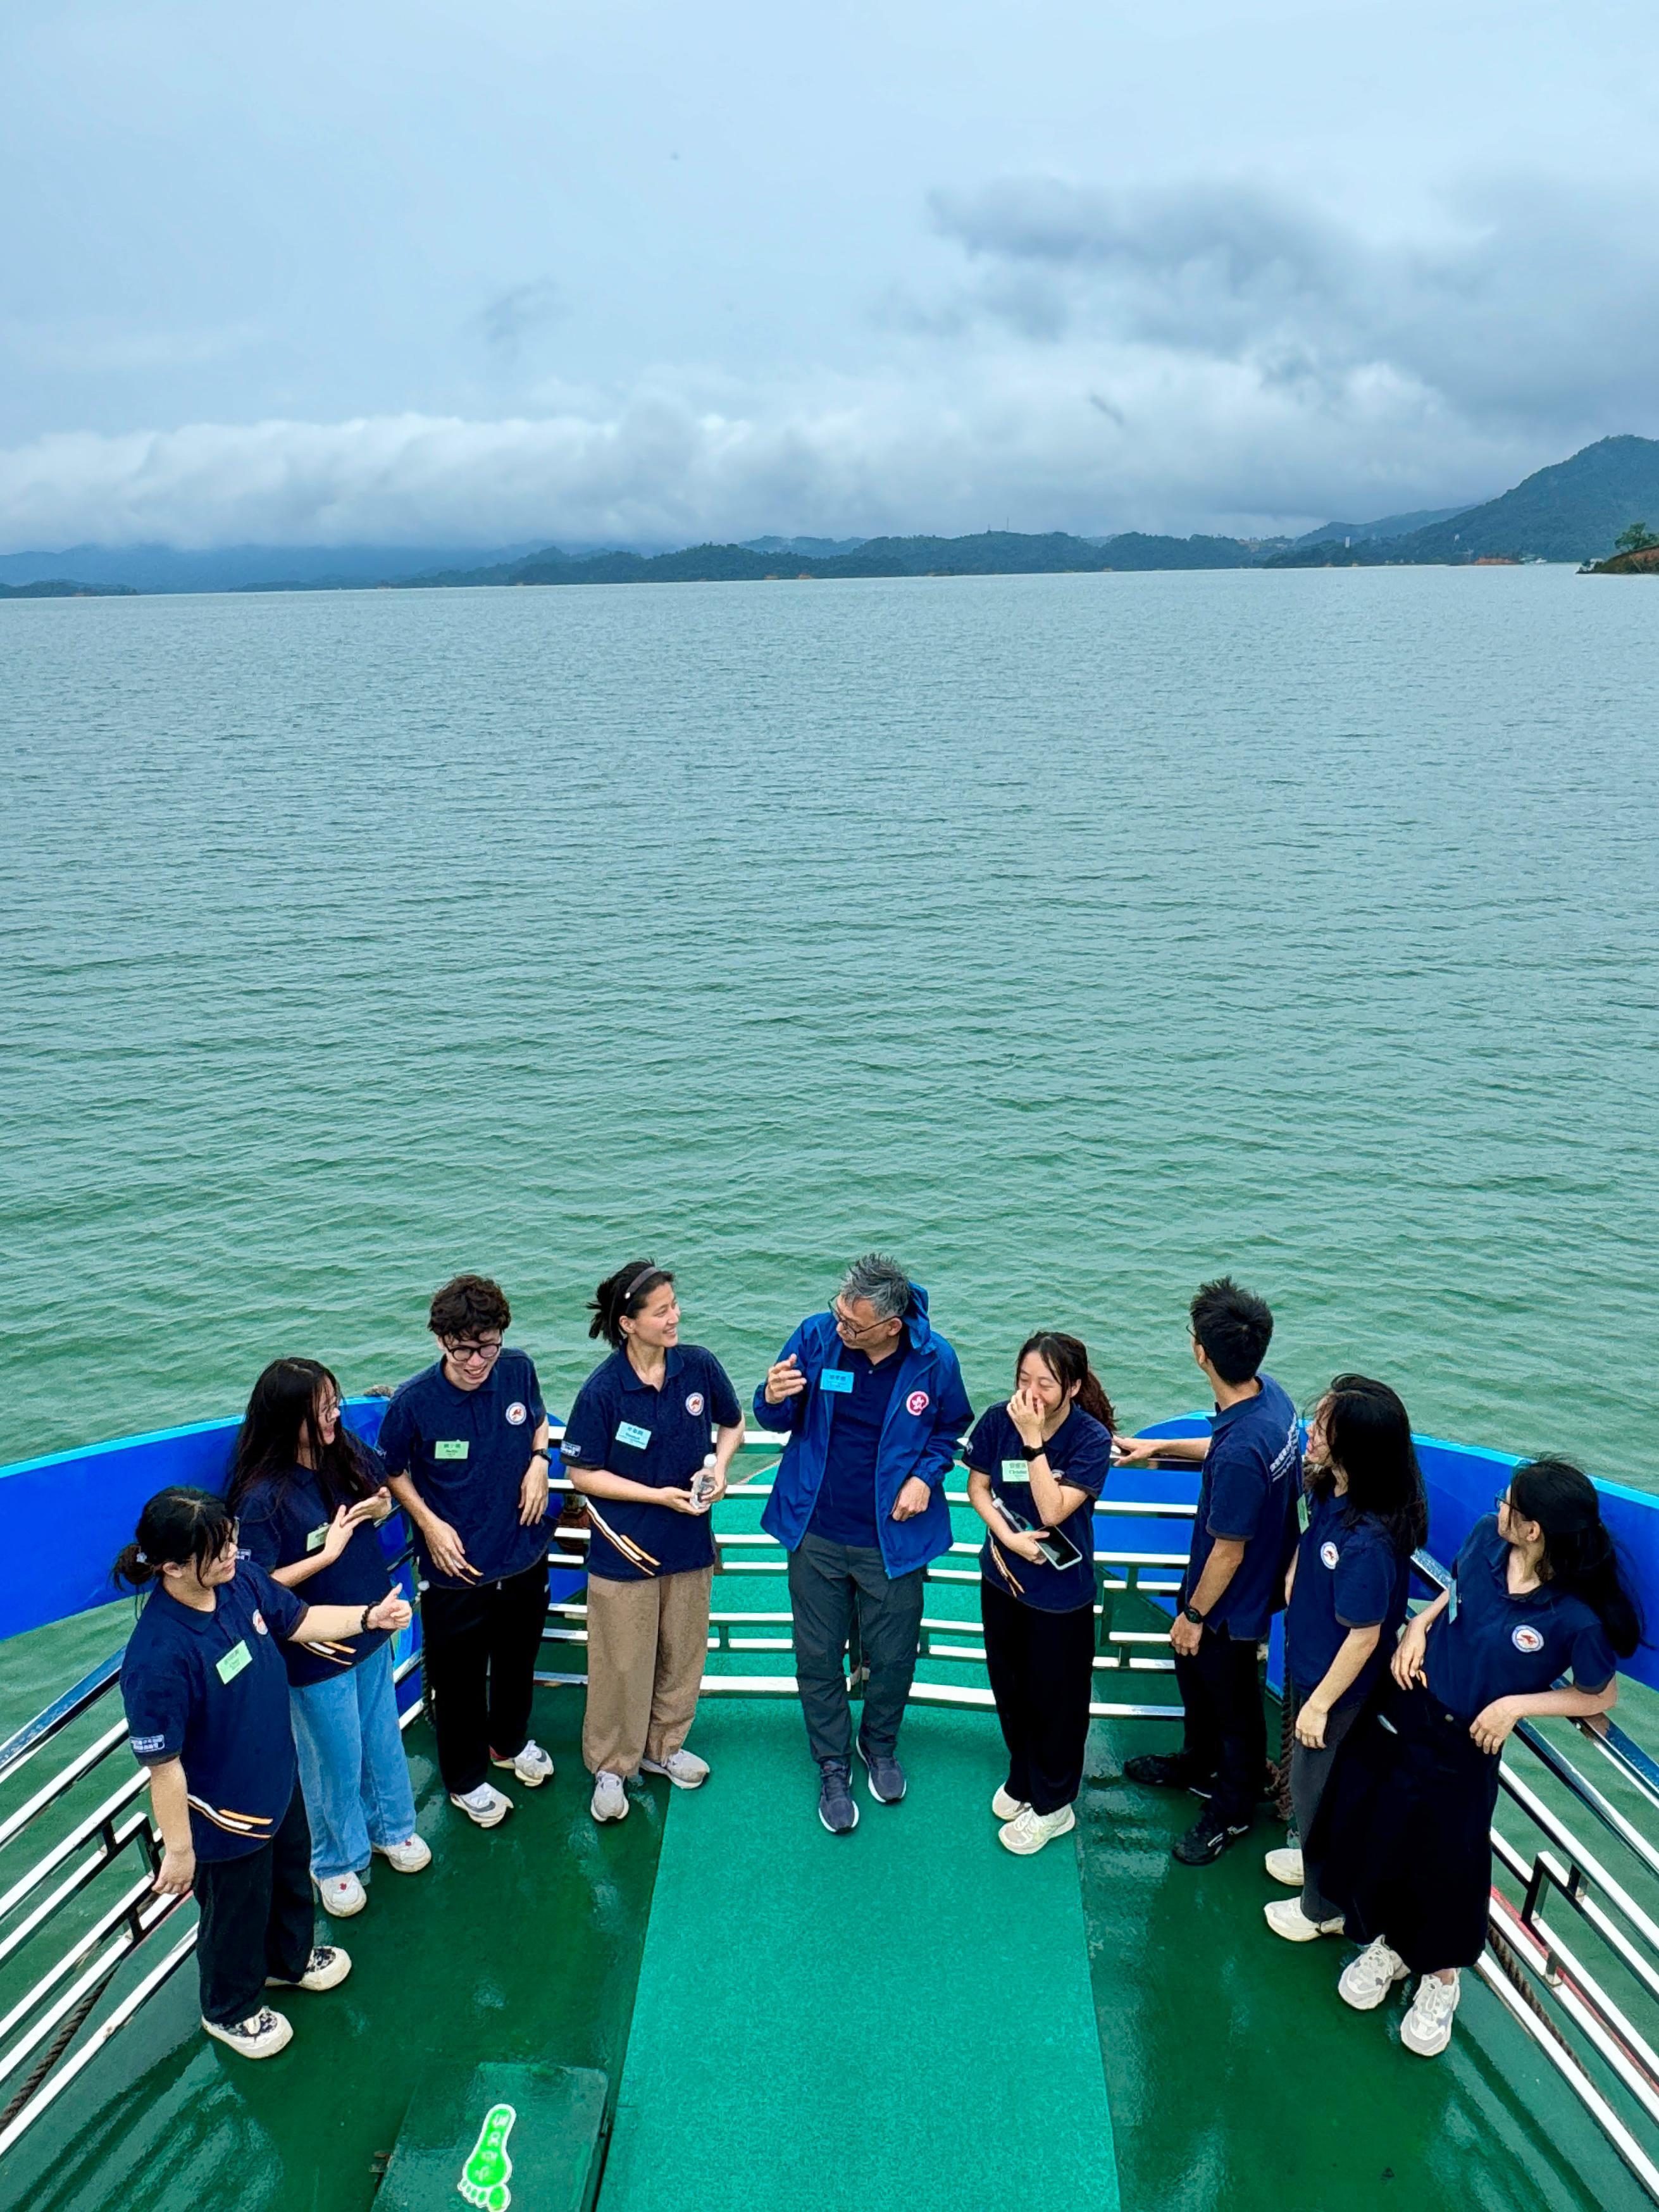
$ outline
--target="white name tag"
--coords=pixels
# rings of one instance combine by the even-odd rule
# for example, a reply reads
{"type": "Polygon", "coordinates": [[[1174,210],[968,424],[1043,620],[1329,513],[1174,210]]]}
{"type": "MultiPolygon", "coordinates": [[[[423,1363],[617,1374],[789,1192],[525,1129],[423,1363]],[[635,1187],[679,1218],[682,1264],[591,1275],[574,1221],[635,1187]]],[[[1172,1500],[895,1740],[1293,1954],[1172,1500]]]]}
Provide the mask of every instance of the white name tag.
{"type": "Polygon", "coordinates": [[[615,1441],[635,1449],[646,1449],[651,1441],[652,1431],[623,1422],[617,1430],[615,1441]]]}
{"type": "Polygon", "coordinates": [[[1004,1460],[1000,1462],[1001,1479],[1006,1483],[1028,1484],[1030,1480],[1030,1465],[1022,1459],[1004,1460]]]}
{"type": "Polygon", "coordinates": [[[470,1440],[437,1440],[433,1446],[434,1460],[443,1462],[464,1462],[469,1457],[470,1440]]]}
{"type": "Polygon", "coordinates": [[[322,1548],[326,1540],[328,1531],[328,1524],[325,1523],[311,1530],[307,1535],[305,1547],[307,1554],[313,1553],[322,1548]]]}

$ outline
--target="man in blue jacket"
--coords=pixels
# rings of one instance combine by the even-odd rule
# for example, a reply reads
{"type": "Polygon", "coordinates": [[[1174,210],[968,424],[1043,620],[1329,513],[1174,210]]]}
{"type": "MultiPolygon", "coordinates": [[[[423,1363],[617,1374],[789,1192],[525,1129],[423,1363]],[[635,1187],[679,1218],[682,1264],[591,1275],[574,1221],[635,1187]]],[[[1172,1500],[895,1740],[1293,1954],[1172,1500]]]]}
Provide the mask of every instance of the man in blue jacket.
{"type": "Polygon", "coordinates": [[[851,1723],[844,1663],[855,1611],[866,1679],[858,1748],[876,1802],[894,1805],[906,1792],[896,1747],[917,1657],[927,1564],[948,1551],[952,1532],[945,1489],[959,1438],[972,1418],[954,1350],[929,1324],[927,1295],[885,1255],[868,1254],[851,1263],[830,1310],[811,1316],[796,1329],[754,1396],[755,1415],[763,1426],[789,1435],[762,1525],[788,1550],[797,1677],[811,1751],[820,1769],[819,1819],[832,1834],[850,1833],[860,1817],[850,1786],[851,1723]]]}

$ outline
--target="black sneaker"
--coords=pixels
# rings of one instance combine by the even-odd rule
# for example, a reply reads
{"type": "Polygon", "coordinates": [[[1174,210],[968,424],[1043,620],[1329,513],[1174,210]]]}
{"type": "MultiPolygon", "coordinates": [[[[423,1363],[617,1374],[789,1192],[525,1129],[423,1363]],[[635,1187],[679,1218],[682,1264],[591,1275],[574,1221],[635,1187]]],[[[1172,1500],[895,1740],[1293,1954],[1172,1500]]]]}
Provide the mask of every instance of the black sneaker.
{"type": "Polygon", "coordinates": [[[895,1804],[902,1801],[906,1792],[907,1779],[901,1765],[894,1756],[871,1753],[859,1739],[855,1746],[858,1755],[867,1769],[869,1793],[880,1803],[895,1804]]]}
{"type": "Polygon", "coordinates": [[[1213,1862],[1229,1847],[1249,1832],[1249,1823],[1232,1826],[1218,1820],[1208,1806],[1197,1820],[1172,1846],[1172,1856],[1188,1865],[1202,1865],[1213,1862]]]}
{"type": "Polygon", "coordinates": [[[1207,1795],[1211,1784],[1198,1778],[1191,1763],[1182,1754],[1147,1753],[1135,1756],[1125,1762],[1122,1771],[1125,1779],[1139,1784],[1159,1787],[1192,1789],[1198,1794],[1207,1795]]]}
{"type": "MultiPolygon", "coordinates": [[[[1279,1787],[1279,1770],[1269,1762],[1257,1794],[1259,1802],[1270,1802],[1277,1798],[1279,1787]]],[[[1212,1796],[1215,1785],[1214,1777],[1205,1781],[1189,1780],[1186,1784],[1188,1795],[1207,1802],[1212,1796]]]]}
{"type": "Polygon", "coordinates": [[[821,1762],[822,1780],[817,1814],[823,1826],[832,1834],[849,1834],[858,1825],[859,1811],[851,1792],[848,1762],[831,1759],[821,1762]]]}

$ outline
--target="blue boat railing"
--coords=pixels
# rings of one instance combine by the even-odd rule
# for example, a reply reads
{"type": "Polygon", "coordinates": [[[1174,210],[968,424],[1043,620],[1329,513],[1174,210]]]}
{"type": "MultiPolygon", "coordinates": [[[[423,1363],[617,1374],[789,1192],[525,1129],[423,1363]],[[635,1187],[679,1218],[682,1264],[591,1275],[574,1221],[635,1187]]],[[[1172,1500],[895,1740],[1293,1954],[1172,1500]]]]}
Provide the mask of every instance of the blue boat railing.
{"type": "MultiPolygon", "coordinates": [[[[1574,1729],[1521,1725],[1504,1755],[1488,1948],[1478,1971],[1657,2204],[1659,2198],[1659,1766],[1616,1725],[1603,1719],[1575,1729],[1603,1770],[1600,1787],[1560,1744],[1574,1729]]],[[[53,1747],[70,1750],[64,1764],[0,1815],[0,2156],[34,2124],[187,1960],[195,1942],[194,1906],[152,1895],[161,1850],[111,1696],[118,1688],[120,1653],[112,1653],[0,1746],[0,1798],[53,1747]],[[45,1850],[8,1884],[4,1874],[30,1844],[45,1850]],[[122,1776],[112,1789],[105,1767],[114,1757],[122,1776]]],[[[1170,1674],[1164,1630],[1117,1626],[1111,1601],[1130,1592],[1169,1612],[1186,1553],[1196,1471],[1189,1465],[1159,1482],[1146,1470],[1145,1498],[1109,1500],[1097,1512],[1099,1674],[1170,1674]]],[[[562,1522],[550,1553],[549,1646],[573,1656],[585,1644],[585,1531],[562,1522]]],[[[711,1620],[711,1650],[757,1656],[790,1650],[789,1611],[717,1608],[711,1620]]],[[[983,1665],[978,1621],[929,1609],[924,1620],[924,1663],[983,1665]]],[[[785,1555],[763,1532],[717,1531],[727,1573],[783,1575],[785,1555]]],[[[744,1440],[753,1475],[732,1486],[733,1497],[764,1497],[778,1461],[778,1438],[760,1431],[744,1440]]],[[[718,1672],[704,1677],[710,1694],[794,1695],[793,1675],[718,1672]]],[[[422,1709],[418,1636],[399,1638],[396,1664],[404,1726],[422,1709]]],[[[916,1702],[990,1708],[989,1688],[922,1674],[916,1702]]],[[[929,1573],[930,1586],[977,1587],[976,1542],[958,1540],[929,1573]]],[[[1182,1717],[1177,1701],[1094,1702],[1097,1716],[1169,1723],[1182,1717]]],[[[1443,1586],[1446,1572],[1427,1551],[1415,1563],[1425,1588],[1443,1586]]],[[[406,1588],[413,1569],[405,1534],[392,1560],[406,1588]]],[[[538,1673],[547,1686],[580,1686],[584,1672],[538,1673]]]]}

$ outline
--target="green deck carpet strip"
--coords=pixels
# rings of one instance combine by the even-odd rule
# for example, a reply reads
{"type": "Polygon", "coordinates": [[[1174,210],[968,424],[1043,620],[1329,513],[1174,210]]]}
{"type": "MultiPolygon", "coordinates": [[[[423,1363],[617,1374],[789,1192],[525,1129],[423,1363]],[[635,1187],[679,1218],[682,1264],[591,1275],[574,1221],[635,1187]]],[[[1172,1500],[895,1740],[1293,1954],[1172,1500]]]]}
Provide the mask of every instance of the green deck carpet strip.
{"type": "MultiPolygon", "coordinates": [[[[714,1770],[703,1790],[673,1795],[665,1826],[602,2201],[603,2212],[705,2212],[716,2204],[764,2212],[1003,2212],[1040,2197],[1087,2212],[1115,2212],[1119,2197],[1076,1857],[1069,1838],[1032,1860],[1017,1860],[999,1846],[988,1800],[1003,1774],[992,1714],[912,1708],[903,1736],[911,1793],[896,1808],[875,1805],[860,1783],[860,1826],[851,1838],[831,1838],[816,1819],[816,1778],[794,1703],[721,1697],[703,1701],[694,1741],[714,1770]]],[[[714,1584],[716,1610],[779,1606],[783,1594],[771,1577],[723,1576],[714,1584]]]]}

